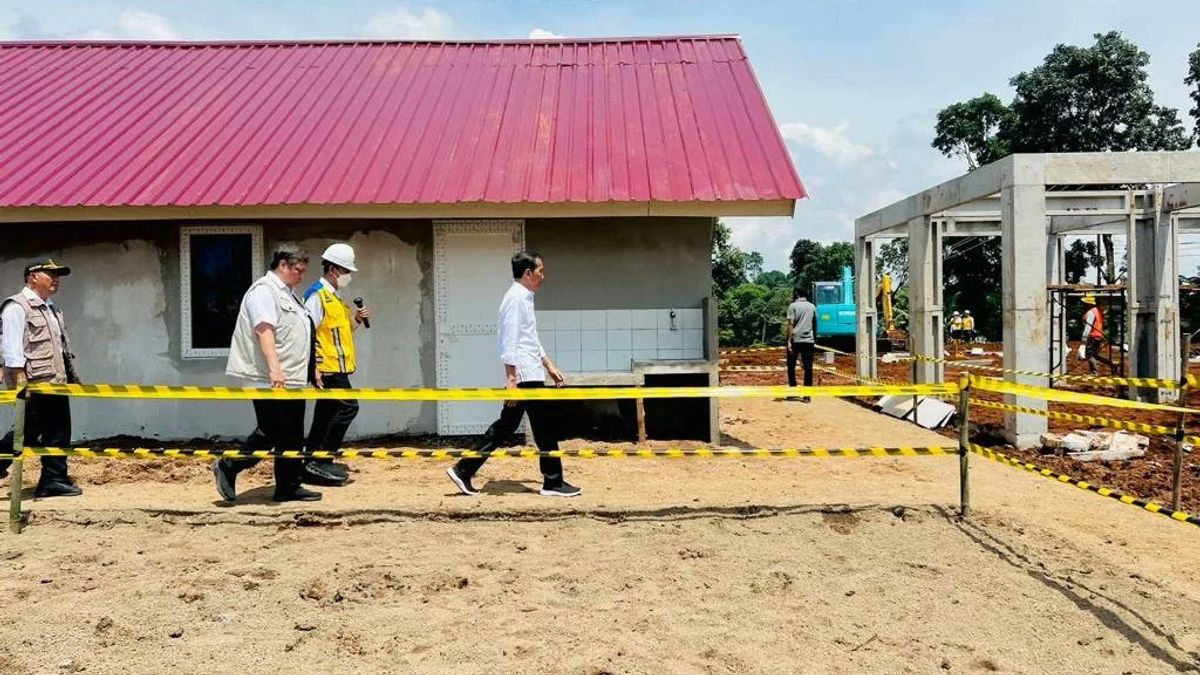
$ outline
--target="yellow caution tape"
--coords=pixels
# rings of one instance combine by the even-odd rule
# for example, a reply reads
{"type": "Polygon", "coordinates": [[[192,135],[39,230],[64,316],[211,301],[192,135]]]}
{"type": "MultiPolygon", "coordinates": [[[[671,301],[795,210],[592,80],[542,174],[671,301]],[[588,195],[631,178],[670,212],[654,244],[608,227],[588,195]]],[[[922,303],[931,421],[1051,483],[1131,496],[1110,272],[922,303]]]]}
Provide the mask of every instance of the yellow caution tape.
{"type": "MultiPolygon", "coordinates": [[[[379,448],[346,449],[337,451],[249,451],[233,449],[42,447],[26,447],[21,454],[25,457],[60,456],[125,459],[192,458],[206,459],[229,458],[251,458],[266,459],[278,456],[286,458],[377,459],[411,459],[508,458],[569,457],[586,459],[607,458],[831,458],[938,456],[956,454],[959,448],[937,446],[905,447],[820,447],[796,448],[683,447],[622,449],[608,448],[590,448],[542,451],[533,448],[499,449],[483,453],[467,449],[379,448]]],[[[0,455],[0,458],[12,458],[14,455],[0,455]]]]}
{"type": "Polygon", "coordinates": [[[782,372],[787,370],[786,366],[782,366],[744,365],[733,365],[729,366],[720,366],[719,372],[782,372]]]}
{"type": "Polygon", "coordinates": [[[1187,408],[1158,404],[1137,402],[1080,392],[1061,390],[1014,383],[992,378],[982,378],[971,375],[970,382],[972,387],[981,391],[1021,395],[1050,401],[1096,405],[1128,409],[1165,411],[1172,412],[1193,413],[1198,412],[1187,408]]]}
{"type": "MultiPolygon", "coordinates": [[[[982,370],[992,372],[1040,377],[1062,381],[1080,382],[1099,385],[1132,386],[1144,388],[1177,389],[1181,386],[1179,381],[1170,379],[1063,374],[1055,375],[1038,371],[1009,369],[993,366],[956,362],[943,358],[938,358],[921,355],[915,355],[900,359],[944,364],[950,367],[971,370],[982,370]]],[[[1196,382],[1194,376],[1188,375],[1189,386],[1194,386],[1196,382]]]]}
{"type": "Polygon", "coordinates": [[[825,386],[803,387],[775,386],[667,387],[613,387],[510,389],[435,389],[431,388],[327,389],[271,389],[246,387],[139,385],[88,385],[39,383],[29,387],[30,393],[95,398],[200,400],[266,400],[351,399],[373,401],[480,401],[656,399],[665,398],[781,398],[791,396],[854,397],[894,394],[921,395],[953,394],[960,390],[956,383],[895,386],[825,386]]]}
{"type": "Polygon", "coordinates": [[[723,348],[718,350],[720,355],[733,354],[740,354],[757,353],[779,351],[783,351],[787,348],[782,345],[778,346],[770,346],[746,348],[723,348]]]}
{"type": "Polygon", "coordinates": [[[1113,420],[1101,417],[1052,411],[1022,406],[1012,405],[972,398],[969,403],[985,408],[1038,415],[1053,419],[1077,422],[1097,426],[1103,426],[1117,429],[1168,436],[1174,436],[1175,428],[1160,425],[1136,422],[1113,420]]]}
{"type": "Polygon", "coordinates": [[[1200,517],[1180,511],[1176,511],[1157,503],[1140,499],[1113,489],[1097,486],[1085,481],[1038,466],[1007,455],[994,449],[972,443],[969,450],[983,457],[1067,484],[1138,507],[1144,510],[1171,518],[1176,521],[1200,526],[1200,517]]]}

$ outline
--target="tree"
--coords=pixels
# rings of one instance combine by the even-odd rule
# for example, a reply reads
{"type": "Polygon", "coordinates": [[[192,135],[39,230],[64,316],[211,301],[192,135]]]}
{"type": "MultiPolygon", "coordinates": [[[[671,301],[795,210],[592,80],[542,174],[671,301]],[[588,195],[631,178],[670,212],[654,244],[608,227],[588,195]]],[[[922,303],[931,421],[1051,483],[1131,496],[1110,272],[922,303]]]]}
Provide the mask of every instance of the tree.
{"type": "Polygon", "coordinates": [[[1084,283],[1089,268],[1098,266],[1103,262],[1097,252],[1096,242],[1076,239],[1065,252],[1064,271],[1064,276],[1067,283],[1074,284],[1084,283]]]}
{"type": "Polygon", "coordinates": [[[714,226],[711,260],[714,294],[718,299],[722,299],[733,288],[747,281],[748,268],[756,261],[751,256],[756,256],[757,266],[761,268],[762,260],[759,254],[745,252],[731,243],[730,228],[719,220],[714,226]]]}
{"type": "Polygon", "coordinates": [[[791,300],[789,287],[773,288],[753,283],[743,283],[731,289],[719,306],[719,322],[722,327],[721,342],[733,345],[772,344],[776,345],[783,344],[783,332],[787,306],[791,300]]]}
{"type": "Polygon", "coordinates": [[[962,157],[971,170],[1009,154],[1006,142],[998,137],[998,132],[1003,125],[1010,123],[1011,111],[998,97],[986,92],[980,96],[964,102],[951,104],[938,113],[932,146],[948,157],[962,157]]]}
{"type": "Polygon", "coordinates": [[[1054,152],[1152,150],[1184,150],[1192,146],[1175,109],[1158,105],[1148,83],[1149,55],[1119,33],[1095,34],[1095,45],[1088,47],[1058,44],[1045,58],[1043,64],[1012,78],[1009,83],[1015,88],[1015,96],[1010,106],[1011,114],[1001,126],[998,135],[1011,152],[1054,152]]]}
{"type": "Polygon", "coordinates": [[[1193,107],[1190,111],[1194,123],[1193,138],[1195,141],[1200,142],[1200,44],[1198,44],[1196,50],[1189,55],[1189,63],[1188,74],[1184,81],[1191,89],[1190,93],[1193,103],[1193,107]]]}
{"type": "Polygon", "coordinates": [[[894,287],[900,287],[907,284],[908,276],[908,238],[898,238],[892,240],[880,247],[876,256],[876,267],[880,274],[889,274],[892,278],[894,287]]]}
{"type": "Polygon", "coordinates": [[[808,240],[799,240],[793,249],[792,259],[793,265],[792,276],[795,281],[795,287],[806,293],[810,292],[814,283],[820,281],[840,281],[842,277],[842,267],[853,264],[854,247],[850,242],[836,242],[826,245],[808,240]],[[802,255],[796,255],[799,249],[802,255]]]}
{"type": "Polygon", "coordinates": [[[807,239],[800,239],[794,245],[790,255],[790,268],[791,276],[798,281],[801,275],[801,271],[808,267],[818,253],[823,247],[821,243],[807,239]]]}
{"type": "Polygon", "coordinates": [[[980,237],[963,240],[948,238],[945,242],[943,261],[944,279],[944,299],[946,312],[970,310],[976,319],[976,329],[980,334],[994,339],[1000,336],[1002,329],[1002,309],[1001,282],[1002,240],[998,237],[980,237]]]}
{"type": "Polygon", "coordinates": [[[764,286],[773,289],[783,288],[791,290],[793,284],[793,280],[791,276],[780,271],[774,270],[759,273],[753,280],[755,284],[764,286]]]}

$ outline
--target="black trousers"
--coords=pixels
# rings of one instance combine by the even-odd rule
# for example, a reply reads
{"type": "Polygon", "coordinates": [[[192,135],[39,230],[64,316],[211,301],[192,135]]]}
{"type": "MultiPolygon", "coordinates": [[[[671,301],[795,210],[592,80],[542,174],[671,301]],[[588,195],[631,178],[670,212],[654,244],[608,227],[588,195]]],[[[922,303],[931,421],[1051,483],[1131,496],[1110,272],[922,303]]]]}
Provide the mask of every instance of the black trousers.
{"type": "MultiPolygon", "coordinates": [[[[71,420],[69,398],[64,396],[30,395],[26,406],[25,423],[25,447],[68,447],[71,442],[71,420]]],[[[66,481],[68,476],[68,466],[66,457],[41,456],[42,469],[38,484],[40,486],[49,483],[66,481]]],[[[14,434],[10,431],[0,442],[0,452],[13,453],[14,434]]],[[[7,471],[13,460],[0,460],[0,472],[7,471]]]]}
{"type": "MultiPolygon", "coordinates": [[[[307,441],[307,448],[309,452],[318,450],[331,451],[340,450],[349,427],[359,412],[359,405],[357,400],[341,400],[319,399],[314,406],[314,414],[307,441]]],[[[322,381],[325,389],[350,389],[351,385],[348,374],[340,373],[322,373],[322,381]]]]}
{"type": "Polygon", "coordinates": [[[787,356],[787,365],[789,386],[797,386],[796,369],[797,355],[801,359],[804,376],[803,380],[804,386],[812,386],[813,380],[813,364],[815,349],[815,343],[801,342],[792,342],[790,351],[787,356]]]}
{"type": "Polygon", "coordinates": [[[1095,363],[1100,362],[1106,364],[1111,369],[1115,368],[1114,362],[1100,352],[1103,342],[1102,338],[1088,337],[1085,344],[1085,355],[1089,365],[1089,370],[1093,375],[1099,371],[1095,363]]]}
{"type": "MultiPolygon", "coordinates": [[[[253,400],[257,426],[247,439],[243,446],[246,451],[265,450],[303,450],[305,406],[305,400],[253,400]]],[[[274,472],[277,492],[296,489],[301,483],[302,460],[276,457],[274,461],[274,472]]],[[[260,463],[258,458],[238,458],[226,461],[239,472],[260,463]]]]}
{"type": "MultiPolygon", "coordinates": [[[[557,430],[550,401],[515,401],[510,405],[504,405],[500,416],[488,429],[480,442],[472,449],[482,453],[487,453],[506,443],[518,427],[523,416],[527,413],[535,444],[540,451],[545,452],[559,450],[557,430]]],[[[561,458],[543,456],[538,459],[545,487],[555,487],[563,483],[563,471],[561,458]]],[[[474,475],[486,461],[486,457],[460,459],[457,465],[459,474],[469,478],[474,475]]],[[[540,388],[546,386],[541,382],[524,382],[519,384],[519,388],[540,388]]]]}

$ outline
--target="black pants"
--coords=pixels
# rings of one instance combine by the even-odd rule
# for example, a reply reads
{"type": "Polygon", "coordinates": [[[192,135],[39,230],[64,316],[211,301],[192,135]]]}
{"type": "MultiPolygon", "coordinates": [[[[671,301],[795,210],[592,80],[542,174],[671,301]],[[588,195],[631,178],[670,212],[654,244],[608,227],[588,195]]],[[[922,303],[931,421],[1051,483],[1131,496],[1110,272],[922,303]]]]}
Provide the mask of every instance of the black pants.
{"type": "Polygon", "coordinates": [[[790,351],[787,356],[787,365],[789,386],[797,386],[797,380],[795,370],[798,355],[801,359],[804,376],[804,386],[812,386],[813,380],[813,364],[815,349],[815,343],[801,342],[792,342],[790,351]]]}
{"type": "MultiPolygon", "coordinates": [[[[499,418],[486,431],[481,441],[473,449],[482,453],[487,453],[504,444],[517,429],[524,414],[528,413],[530,426],[537,448],[543,452],[558,450],[557,430],[549,401],[516,401],[503,407],[499,418]]],[[[539,461],[545,487],[556,487],[563,482],[563,471],[561,458],[542,456],[539,461]]],[[[486,457],[476,458],[462,458],[457,464],[459,474],[469,478],[474,475],[486,461],[486,457]]],[[[538,388],[546,386],[540,382],[524,382],[519,384],[519,388],[538,388]]]]}
{"type": "Polygon", "coordinates": [[[1115,368],[1114,362],[1106,356],[1101,354],[1100,350],[1103,343],[1103,338],[1088,337],[1085,344],[1085,355],[1089,365],[1089,370],[1093,375],[1099,371],[1095,363],[1100,362],[1106,364],[1111,370],[1115,368]]]}
{"type": "MultiPolygon", "coordinates": [[[[25,419],[25,447],[68,447],[71,442],[71,420],[69,398],[64,396],[31,395],[27,401],[25,419]]],[[[40,486],[55,482],[65,482],[68,476],[68,466],[66,457],[41,456],[42,469],[38,484],[40,486]]],[[[13,453],[14,434],[10,431],[0,442],[0,452],[13,453]]],[[[7,471],[13,460],[0,460],[0,471],[7,471]]]]}
{"type": "MultiPolygon", "coordinates": [[[[307,441],[307,448],[310,452],[320,450],[335,452],[340,450],[348,429],[359,412],[359,405],[357,400],[344,400],[318,399],[314,407],[314,414],[307,441]]],[[[324,389],[350,389],[351,385],[348,374],[338,373],[322,373],[322,380],[324,389]]]]}
{"type": "MultiPolygon", "coordinates": [[[[243,447],[246,451],[267,450],[303,450],[305,406],[305,400],[252,400],[258,426],[247,439],[243,447]]],[[[301,460],[276,457],[273,462],[277,493],[296,489],[301,483],[301,460]]],[[[227,460],[235,470],[240,471],[258,464],[259,458],[238,458],[227,460]]]]}

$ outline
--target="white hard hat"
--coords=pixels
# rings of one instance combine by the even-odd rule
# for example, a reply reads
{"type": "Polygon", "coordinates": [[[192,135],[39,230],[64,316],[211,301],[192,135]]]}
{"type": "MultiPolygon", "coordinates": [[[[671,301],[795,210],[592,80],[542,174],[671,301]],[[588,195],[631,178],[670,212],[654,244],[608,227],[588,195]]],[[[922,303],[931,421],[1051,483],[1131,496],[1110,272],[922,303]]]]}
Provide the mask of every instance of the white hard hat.
{"type": "Polygon", "coordinates": [[[968,315],[972,314],[971,313],[970,310],[965,310],[965,314],[968,315]]]}
{"type": "Polygon", "coordinates": [[[959,316],[961,312],[955,311],[953,312],[953,316],[959,316]]]}
{"type": "Polygon", "coordinates": [[[351,272],[357,271],[355,264],[355,253],[353,249],[350,245],[343,243],[336,243],[329,246],[321,256],[324,261],[334,264],[351,272]]]}

